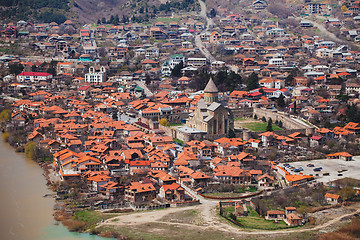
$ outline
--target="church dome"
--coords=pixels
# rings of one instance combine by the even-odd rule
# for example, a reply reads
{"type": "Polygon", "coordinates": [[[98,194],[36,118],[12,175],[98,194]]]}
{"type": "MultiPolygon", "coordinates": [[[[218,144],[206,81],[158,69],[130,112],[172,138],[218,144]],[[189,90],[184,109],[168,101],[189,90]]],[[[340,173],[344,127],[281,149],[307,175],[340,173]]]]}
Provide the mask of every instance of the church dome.
{"type": "Polygon", "coordinates": [[[206,86],[204,90],[205,93],[218,93],[219,91],[214,82],[212,78],[210,78],[210,79],[206,86]]]}

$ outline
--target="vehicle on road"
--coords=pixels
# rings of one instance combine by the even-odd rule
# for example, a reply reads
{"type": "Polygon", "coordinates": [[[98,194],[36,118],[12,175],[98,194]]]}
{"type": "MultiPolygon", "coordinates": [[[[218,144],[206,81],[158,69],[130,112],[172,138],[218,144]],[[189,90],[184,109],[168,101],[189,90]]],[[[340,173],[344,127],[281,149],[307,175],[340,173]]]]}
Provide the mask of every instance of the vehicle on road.
{"type": "Polygon", "coordinates": [[[322,169],[322,167],[317,167],[319,168],[314,168],[313,171],[321,171],[322,169]]]}
{"type": "Polygon", "coordinates": [[[307,164],[307,167],[314,167],[314,164],[307,164]]]}

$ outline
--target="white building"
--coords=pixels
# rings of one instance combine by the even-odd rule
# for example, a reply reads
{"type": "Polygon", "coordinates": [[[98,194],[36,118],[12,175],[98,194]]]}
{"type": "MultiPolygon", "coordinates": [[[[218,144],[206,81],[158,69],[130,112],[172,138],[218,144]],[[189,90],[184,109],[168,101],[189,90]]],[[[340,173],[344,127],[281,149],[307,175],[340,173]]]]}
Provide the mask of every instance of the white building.
{"type": "Polygon", "coordinates": [[[53,76],[51,74],[44,72],[23,72],[18,75],[17,76],[17,81],[20,82],[28,82],[35,83],[37,82],[51,80],[53,76]]]}
{"type": "Polygon", "coordinates": [[[106,70],[104,66],[99,67],[101,68],[97,68],[93,66],[89,68],[89,73],[85,74],[85,82],[93,84],[97,84],[106,81],[106,70]]]}
{"type": "Polygon", "coordinates": [[[269,64],[271,65],[282,66],[284,65],[284,60],[281,58],[273,58],[269,60],[269,64]]]}

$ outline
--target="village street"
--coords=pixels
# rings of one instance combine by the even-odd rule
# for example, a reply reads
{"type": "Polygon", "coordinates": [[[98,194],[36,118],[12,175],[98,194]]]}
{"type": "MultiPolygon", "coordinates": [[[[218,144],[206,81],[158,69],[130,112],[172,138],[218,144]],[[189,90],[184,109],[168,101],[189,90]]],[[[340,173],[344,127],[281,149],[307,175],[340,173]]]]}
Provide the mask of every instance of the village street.
{"type": "MultiPolygon", "coordinates": [[[[211,62],[216,61],[216,60],[209,51],[203,44],[201,40],[200,35],[203,32],[201,32],[195,36],[195,43],[197,47],[204,56],[211,62]]],[[[206,4],[202,1],[200,0],[198,1],[201,7],[201,9],[200,16],[205,19],[206,19],[206,28],[204,32],[209,31],[211,27],[215,26],[214,25],[214,21],[211,19],[207,17],[206,10],[206,4]]]]}

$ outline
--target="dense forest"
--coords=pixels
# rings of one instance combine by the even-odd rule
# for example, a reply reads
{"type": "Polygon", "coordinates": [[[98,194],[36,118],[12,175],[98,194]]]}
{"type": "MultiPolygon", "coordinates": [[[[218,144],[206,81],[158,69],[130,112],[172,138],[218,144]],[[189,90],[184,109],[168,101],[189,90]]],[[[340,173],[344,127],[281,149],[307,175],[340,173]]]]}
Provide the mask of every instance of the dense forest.
{"type": "Polygon", "coordinates": [[[1,8],[0,13],[1,18],[4,19],[32,21],[37,20],[43,22],[52,22],[63,23],[66,19],[64,13],[69,10],[68,0],[0,0],[0,4],[1,8]]]}

